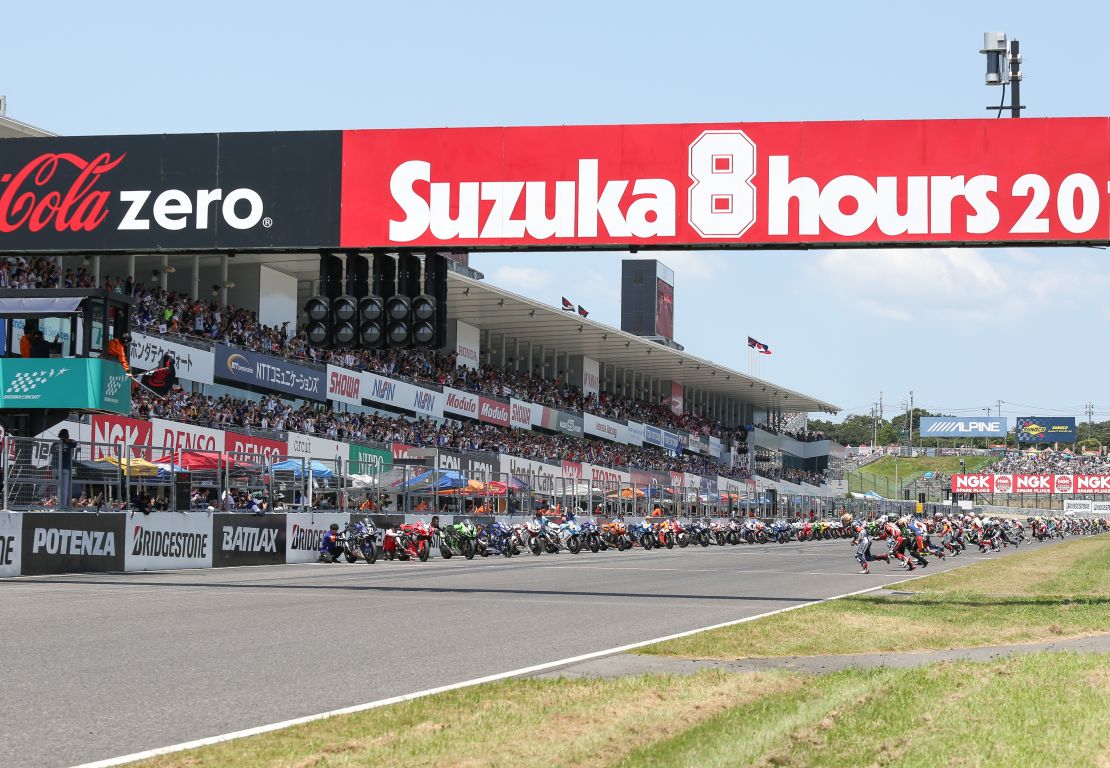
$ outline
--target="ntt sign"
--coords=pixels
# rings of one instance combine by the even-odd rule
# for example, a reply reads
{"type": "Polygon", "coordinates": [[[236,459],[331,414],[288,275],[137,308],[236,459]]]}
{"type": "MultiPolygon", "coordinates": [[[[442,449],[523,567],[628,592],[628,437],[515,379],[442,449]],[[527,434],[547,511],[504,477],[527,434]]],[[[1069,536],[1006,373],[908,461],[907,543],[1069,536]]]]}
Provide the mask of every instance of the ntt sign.
{"type": "Polygon", "coordinates": [[[1008,431],[1006,418],[1002,417],[985,419],[980,417],[921,417],[920,422],[920,434],[921,438],[978,437],[1005,437],[1008,431]]]}

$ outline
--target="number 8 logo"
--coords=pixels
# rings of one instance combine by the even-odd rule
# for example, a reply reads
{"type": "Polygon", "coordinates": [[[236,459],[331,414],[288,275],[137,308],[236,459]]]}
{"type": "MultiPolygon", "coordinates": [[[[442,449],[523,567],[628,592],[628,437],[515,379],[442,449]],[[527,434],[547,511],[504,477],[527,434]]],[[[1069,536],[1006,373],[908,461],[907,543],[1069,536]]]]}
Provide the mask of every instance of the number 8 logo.
{"type": "Polygon", "coordinates": [[[755,174],[756,145],[740,130],[712,130],[703,132],[689,147],[689,176],[694,182],[689,189],[688,222],[702,237],[740,237],[756,222],[756,191],[751,182],[755,174]]]}

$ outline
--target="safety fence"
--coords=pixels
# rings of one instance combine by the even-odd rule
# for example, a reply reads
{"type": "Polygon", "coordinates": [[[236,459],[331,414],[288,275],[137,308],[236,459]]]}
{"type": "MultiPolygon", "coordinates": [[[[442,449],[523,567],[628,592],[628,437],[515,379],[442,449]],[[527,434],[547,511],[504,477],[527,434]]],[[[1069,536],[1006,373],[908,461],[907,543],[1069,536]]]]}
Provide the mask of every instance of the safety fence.
{"type": "Polygon", "coordinates": [[[410,514],[524,515],[546,508],[603,516],[749,517],[799,519],[836,518],[845,511],[866,515],[870,511],[916,510],[911,502],[860,500],[763,491],[727,492],[715,488],[554,474],[527,470],[498,473],[494,456],[471,458],[463,470],[431,466],[451,458],[433,451],[426,457],[386,469],[379,457],[368,455],[359,460],[256,453],[157,448],[146,444],[82,442],[9,437],[2,440],[2,509],[21,511],[72,509],[82,510],[193,511],[231,512],[364,511],[410,514]]]}
{"type": "Polygon", "coordinates": [[[263,512],[284,510],[347,509],[349,501],[364,487],[378,488],[382,469],[381,460],[358,462],[359,475],[353,475],[343,459],[317,459],[300,456],[168,449],[120,444],[7,437],[0,438],[0,463],[2,510],[110,510],[167,511],[250,509],[263,512]]]}

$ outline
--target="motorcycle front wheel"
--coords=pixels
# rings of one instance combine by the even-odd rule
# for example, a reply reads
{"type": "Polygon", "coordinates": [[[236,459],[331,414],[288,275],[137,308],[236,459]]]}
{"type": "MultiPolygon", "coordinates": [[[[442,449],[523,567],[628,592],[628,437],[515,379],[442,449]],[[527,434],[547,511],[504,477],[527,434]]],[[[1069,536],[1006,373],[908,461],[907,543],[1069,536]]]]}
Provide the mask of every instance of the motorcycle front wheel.
{"type": "Polygon", "coordinates": [[[572,554],[578,554],[581,549],[581,541],[577,535],[572,535],[567,540],[566,544],[568,551],[572,554]]]}
{"type": "Polygon", "coordinates": [[[362,550],[365,562],[368,564],[372,564],[376,562],[378,551],[375,543],[371,542],[367,542],[363,546],[362,550]]]}
{"type": "Polygon", "coordinates": [[[475,553],[474,548],[474,544],[471,540],[467,539],[462,542],[461,551],[464,557],[469,560],[474,558],[475,553]]]}
{"type": "Polygon", "coordinates": [[[421,562],[427,562],[430,555],[430,547],[427,541],[423,540],[418,544],[418,557],[421,562]]]}

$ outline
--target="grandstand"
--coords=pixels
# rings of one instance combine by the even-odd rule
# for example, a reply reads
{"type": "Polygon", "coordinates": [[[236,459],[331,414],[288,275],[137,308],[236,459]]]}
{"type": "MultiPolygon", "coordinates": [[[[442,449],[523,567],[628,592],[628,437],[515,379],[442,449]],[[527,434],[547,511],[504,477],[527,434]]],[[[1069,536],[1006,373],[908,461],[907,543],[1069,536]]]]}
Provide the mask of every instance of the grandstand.
{"type": "MultiPolygon", "coordinates": [[[[397,456],[396,446],[489,456],[508,456],[574,479],[584,471],[617,482],[696,486],[704,495],[765,496],[766,491],[824,497],[830,490],[822,484],[830,463],[843,458],[843,448],[817,434],[776,429],[786,414],[837,411],[832,404],[493,286],[465,266],[457,265],[448,275],[448,317],[453,345],[440,350],[321,350],[306,343],[299,314],[302,297],[312,294],[318,259],[298,255],[108,256],[27,259],[11,256],[0,270],[0,287],[99,287],[133,296],[131,362],[137,371],[155,367],[167,351],[176,357],[180,388],[163,397],[137,389],[131,416],[148,423],[173,422],[183,426],[145,437],[155,448],[218,447],[213,430],[288,445],[292,435],[311,435],[325,442],[320,458],[335,458],[337,442],[376,447],[379,456],[397,456]],[[243,354],[318,374],[323,390],[303,397],[282,387],[229,375],[228,355],[243,354]],[[425,397],[418,407],[396,395],[400,390],[425,397]],[[333,385],[335,381],[358,381],[355,396],[333,385]]],[[[70,430],[94,440],[93,419],[67,421],[70,430]]],[[[126,429],[112,433],[121,441],[129,434],[126,429]]]]}

